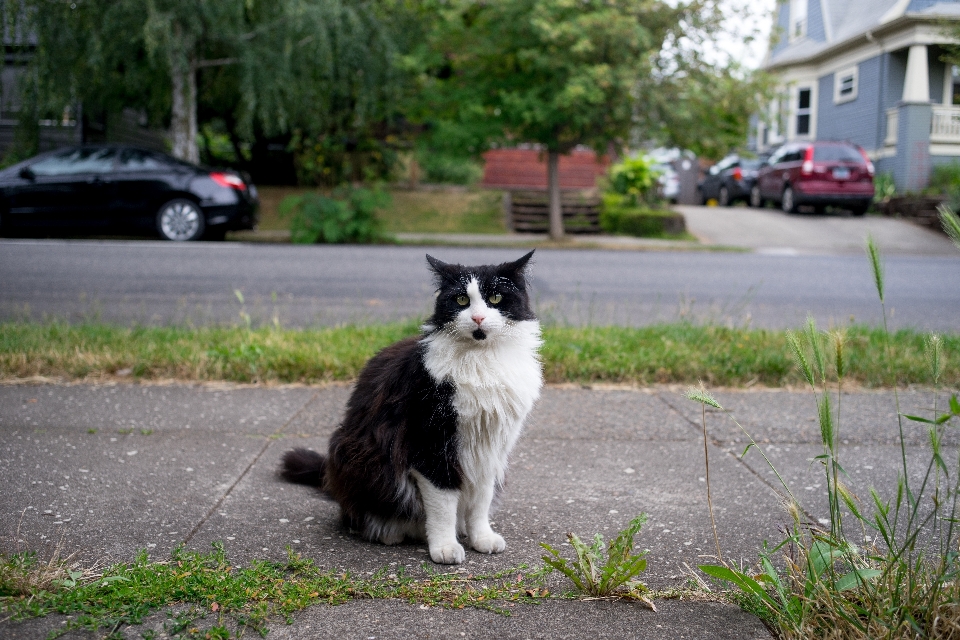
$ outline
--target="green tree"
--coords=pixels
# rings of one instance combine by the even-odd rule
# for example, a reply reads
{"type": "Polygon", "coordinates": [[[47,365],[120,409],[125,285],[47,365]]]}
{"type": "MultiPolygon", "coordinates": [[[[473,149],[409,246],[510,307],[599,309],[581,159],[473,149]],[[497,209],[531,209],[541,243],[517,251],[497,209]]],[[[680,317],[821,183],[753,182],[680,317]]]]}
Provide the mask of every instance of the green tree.
{"type": "Polygon", "coordinates": [[[532,142],[542,144],[547,156],[551,238],[560,238],[563,234],[559,187],[558,158],[582,143],[604,153],[610,143],[625,143],[634,124],[638,89],[668,38],[679,38],[684,31],[708,29],[719,19],[713,2],[703,0],[675,3],[652,0],[459,0],[442,10],[424,59],[427,72],[421,77],[425,98],[437,120],[455,123],[461,132],[476,142],[532,142]]]}
{"type": "Polygon", "coordinates": [[[154,122],[169,122],[173,154],[197,162],[198,103],[203,97],[198,90],[198,74],[219,73],[225,81],[206,83],[213,93],[211,104],[230,106],[229,118],[249,138],[256,127],[268,133],[288,132],[297,127],[313,133],[349,133],[390,116],[398,83],[392,64],[393,42],[377,7],[361,0],[84,0],[51,3],[46,0],[23,0],[24,9],[5,16],[19,32],[35,34],[36,47],[23,82],[23,123],[28,129],[41,116],[61,113],[67,105],[81,104],[114,113],[128,107],[146,109],[154,122]]]}

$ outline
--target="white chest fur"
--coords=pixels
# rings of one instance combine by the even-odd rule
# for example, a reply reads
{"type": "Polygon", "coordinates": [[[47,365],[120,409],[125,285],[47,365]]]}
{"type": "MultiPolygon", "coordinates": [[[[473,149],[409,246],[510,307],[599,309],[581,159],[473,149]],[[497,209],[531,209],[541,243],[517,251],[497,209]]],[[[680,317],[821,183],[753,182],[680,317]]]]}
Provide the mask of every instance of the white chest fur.
{"type": "Polygon", "coordinates": [[[462,337],[438,332],[425,338],[425,367],[436,381],[451,381],[455,387],[453,405],[458,414],[459,454],[465,483],[476,485],[491,481],[502,482],[506,469],[508,456],[520,435],[523,423],[539,396],[543,381],[538,351],[541,343],[539,322],[535,321],[514,322],[501,333],[484,341],[466,340],[462,337]]]}

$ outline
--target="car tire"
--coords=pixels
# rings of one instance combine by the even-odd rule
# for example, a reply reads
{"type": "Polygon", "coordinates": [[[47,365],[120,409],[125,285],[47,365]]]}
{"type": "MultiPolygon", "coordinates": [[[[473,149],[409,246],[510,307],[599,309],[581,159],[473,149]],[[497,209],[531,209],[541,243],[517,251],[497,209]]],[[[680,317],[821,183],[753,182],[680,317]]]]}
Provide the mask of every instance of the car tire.
{"type": "Polygon", "coordinates": [[[718,195],[718,202],[719,206],[728,207],[732,204],[728,187],[724,185],[720,187],[718,195]]]}
{"type": "Polygon", "coordinates": [[[760,190],[759,186],[755,184],[751,188],[748,202],[751,207],[758,208],[763,208],[764,202],[760,190]]]}
{"type": "Polygon", "coordinates": [[[203,236],[205,229],[205,222],[203,214],[198,205],[192,201],[184,198],[177,198],[166,203],[158,210],[156,224],[157,230],[161,238],[165,240],[178,242],[198,240],[203,236]]]}
{"type": "Polygon", "coordinates": [[[797,205],[795,199],[794,191],[791,186],[787,185],[782,192],[780,202],[781,210],[785,213],[792,214],[797,212],[797,205]]]}
{"type": "Polygon", "coordinates": [[[865,203],[859,204],[850,207],[851,215],[859,217],[865,215],[869,207],[869,203],[865,203]]]}
{"type": "Polygon", "coordinates": [[[697,199],[698,203],[702,206],[706,206],[707,202],[707,198],[699,186],[697,189],[697,199]]]}

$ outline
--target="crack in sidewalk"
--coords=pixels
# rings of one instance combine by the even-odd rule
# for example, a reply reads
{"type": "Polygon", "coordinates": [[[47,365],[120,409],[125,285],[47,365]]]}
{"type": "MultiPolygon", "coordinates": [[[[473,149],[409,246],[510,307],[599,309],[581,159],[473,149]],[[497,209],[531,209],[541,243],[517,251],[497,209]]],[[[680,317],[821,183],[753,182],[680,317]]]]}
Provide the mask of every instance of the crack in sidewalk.
{"type": "MultiPolygon", "coordinates": [[[[757,479],[773,491],[775,495],[782,498],[783,494],[775,485],[757,471],[732,449],[723,447],[723,442],[711,436],[708,431],[707,435],[711,444],[725,454],[731,457],[757,479]]],[[[696,429],[698,435],[703,436],[703,429],[702,425],[690,419],[677,407],[662,396],[660,392],[653,392],[655,396],[668,407],[672,410],[685,422],[689,424],[696,429]]],[[[797,506],[810,522],[817,522],[817,518],[801,505],[797,502],[797,506]]],[[[723,413],[729,413],[725,409],[723,413]]]]}
{"type": "Polygon", "coordinates": [[[208,520],[219,508],[236,487],[256,464],[269,447],[275,437],[281,435],[286,428],[303,413],[306,408],[319,397],[321,390],[317,390],[286,422],[275,431],[265,437],[265,441],[260,450],[253,458],[236,479],[183,540],[181,544],[188,544],[208,520]]]}

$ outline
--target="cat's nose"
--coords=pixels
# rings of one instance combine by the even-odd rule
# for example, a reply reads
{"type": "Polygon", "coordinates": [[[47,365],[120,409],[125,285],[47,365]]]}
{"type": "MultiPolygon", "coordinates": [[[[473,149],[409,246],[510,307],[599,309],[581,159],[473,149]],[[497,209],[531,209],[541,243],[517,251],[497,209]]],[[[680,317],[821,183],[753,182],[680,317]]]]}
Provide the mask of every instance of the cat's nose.
{"type": "Polygon", "coordinates": [[[475,314],[471,316],[472,319],[479,327],[485,319],[485,316],[480,314],[475,314]]]}

